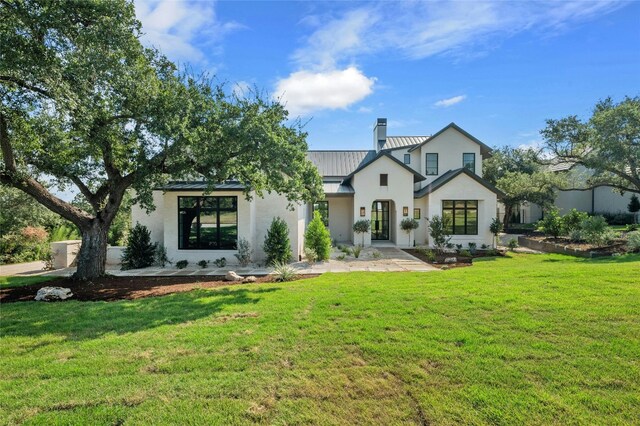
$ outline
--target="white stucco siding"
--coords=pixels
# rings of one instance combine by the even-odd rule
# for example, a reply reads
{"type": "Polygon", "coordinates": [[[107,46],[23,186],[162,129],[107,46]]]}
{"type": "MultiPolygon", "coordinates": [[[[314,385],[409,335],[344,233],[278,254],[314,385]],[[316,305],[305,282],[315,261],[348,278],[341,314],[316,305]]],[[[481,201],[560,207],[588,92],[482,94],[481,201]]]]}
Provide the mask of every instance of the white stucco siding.
{"type": "MultiPolygon", "coordinates": [[[[364,219],[371,220],[371,211],[372,203],[377,200],[384,201],[390,201],[390,240],[400,246],[407,246],[406,234],[399,227],[399,222],[403,219],[402,211],[405,206],[409,209],[410,215],[413,209],[413,184],[414,174],[392,160],[383,156],[353,176],[351,184],[355,191],[353,202],[353,221],[364,219]],[[380,174],[388,174],[388,186],[380,186],[380,174]],[[360,207],[365,207],[366,213],[364,217],[360,217],[360,207]]],[[[371,245],[371,234],[369,233],[364,236],[365,245],[371,245]]],[[[353,234],[353,241],[359,244],[362,240],[362,236],[353,234]]]]}
{"type": "Polygon", "coordinates": [[[333,197],[329,196],[327,198],[329,209],[329,229],[332,240],[339,242],[344,242],[351,243],[353,234],[352,230],[354,209],[353,206],[353,197],[333,197]]]}
{"type": "Polygon", "coordinates": [[[280,217],[287,223],[289,230],[292,253],[292,260],[297,261],[303,252],[304,230],[307,220],[307,216],[306,212],[308,207],[305,205],[297,205],[293,211],[287,208],[288,202],[286,197],[274,193],[270,194],[264,194],[264,198],[254,196],[255,210],[255,232],[252,244],[254,251],[254,258],[259,262],[263,262],[266,257],[262,247],[269,228],[274,217],[280,217]]]}
{"type": "Polygon", "coordinates": [[[421,183],[421,187],[423,187],[448,171],[461,168],[463,165],[463,153],[475,153],[475,173],[482,178],[482,158],[480,152],[480,145],[465,136],[452,127],[425,144],[420,149],[420,159],[421,167],[420,172],[428,179],[421,183]],[[427,175],[426,170],[425,157],[426,153],[438,153],[438,176],[427,175]]]}
{"type": "Polygon", "coordinates": [[[131,215],[133,227],[137,222],[147,227],[150,232],[152,242],[156,242],[160,244],[164,244],[164,229],[163,225],[164,205],[164,196],[162,191],[153,191],[153,199],[155,210],[148,213],[137,204],[132,206],[131,215]]]}
{"type": "Polygon", "coordinates": [[[483,244],[491,245],[493,237],[489,229],[491,222],[496,215],[497,198],[496,194],[466,175],[461,174],[444,185],[432,193],[428,195],[428,212],[430,218],[435,215],[442,216],[442,201],[447,200],[478,200],[478,235],[453,235],[451,239],[451,243],[465,245],[469,242],[475,242],[479,247],[483,244]]]}
{"type": "MultiPolygon", "coordinates": [[[[614,191],[612,187],[602,186],[594,189],[594,209],[595,213],[620,213],[618,212],[628,213],[628,206],[633,193],[627,192],[623,195],[614,191]]],[[[640,196],[640,194],[636,195],[640,196]]]]}
{"type": "MultiPolygon", "coordinates": [[[[428,238],[428,222],[427,218],[428,212],[428,198],[426,195],[425,197],[414,199],[414,209],[419,207],[420,211],[420,219],[417,219],[419,226],[414,232],[414,238],[416,245],[423,245],[427,244],[428,238]]],[[[413,210],[411,213],[411,217],[413,217],[413,210]]]]}
{"type": "Polygon", "coordinates": [[[586,191],[558,191],[555,204],[561,214],[564,214],[574,208],[580,211],[588,212],[592,212],[592,193],[590,189],[586,191]]]}

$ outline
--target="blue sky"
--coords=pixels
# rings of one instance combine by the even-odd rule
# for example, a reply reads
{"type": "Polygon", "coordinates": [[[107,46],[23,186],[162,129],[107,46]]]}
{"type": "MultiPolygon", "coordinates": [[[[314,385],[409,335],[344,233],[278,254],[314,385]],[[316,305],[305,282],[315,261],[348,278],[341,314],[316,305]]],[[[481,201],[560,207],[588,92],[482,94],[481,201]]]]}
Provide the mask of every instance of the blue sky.
{"type": "Polygon", "coordinates": [[[640,2],[601,1],[529,2],[227,2],[149,1],[136,1],[136,11],[142,22],[145,43],[156,46],[174,61],[214,73],[219,80],[240,91],[255,86],[270,96],[283,98],[294,117],[299,116],[306,124],[310,149],[369,149],[372,144],[372,128],[375,117],[387,117],[389,135],[429,135],[453,121],[489,145],[536,146],[546,119],[575,114],[587,118],[595,101],[611,95],[615,100],[640,95],[640,2]]]}

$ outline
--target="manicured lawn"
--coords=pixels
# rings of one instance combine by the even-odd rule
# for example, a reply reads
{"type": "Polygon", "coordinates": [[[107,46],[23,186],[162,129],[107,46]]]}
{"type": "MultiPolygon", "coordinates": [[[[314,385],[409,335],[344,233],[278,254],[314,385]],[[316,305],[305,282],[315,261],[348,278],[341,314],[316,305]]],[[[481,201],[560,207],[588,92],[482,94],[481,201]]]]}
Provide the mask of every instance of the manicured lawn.
{"type": "Polygon", "coordinates": [[[56,278],[57,277],[45,276],[0,276],[0,288],[5,288],[23,286],[28,285],[35,284],[48,281],[56,278]]]}
{"type": "Polygon", "coordinates": [[[0,421],[8,423],[73,424],[238,424],[250,422],[292,424],[637,424],[640,400],[640,255],[591,260],[552,255],[511,255],[507,258],[478,260],[474,266],[442,272],[326,274],[318,278],[282,284],[243,285],[120,302],[15,303],[2,305],[0,364],[0,421]]]}

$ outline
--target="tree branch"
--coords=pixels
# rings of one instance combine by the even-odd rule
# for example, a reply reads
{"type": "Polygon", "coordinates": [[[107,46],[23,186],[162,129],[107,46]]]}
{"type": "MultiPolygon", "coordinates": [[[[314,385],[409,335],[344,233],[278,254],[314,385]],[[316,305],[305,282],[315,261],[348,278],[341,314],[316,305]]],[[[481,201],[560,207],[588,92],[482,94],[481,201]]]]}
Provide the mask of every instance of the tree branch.
{"type": "Polygon", "coordinates": [[[0,76],[0,81],[4,81],[12,83],[18,86],[23,88],[37,93],[50,98],[52,97],[50,93],[46,90],[33,85],[15,77],[9,76],[0,76]]]}

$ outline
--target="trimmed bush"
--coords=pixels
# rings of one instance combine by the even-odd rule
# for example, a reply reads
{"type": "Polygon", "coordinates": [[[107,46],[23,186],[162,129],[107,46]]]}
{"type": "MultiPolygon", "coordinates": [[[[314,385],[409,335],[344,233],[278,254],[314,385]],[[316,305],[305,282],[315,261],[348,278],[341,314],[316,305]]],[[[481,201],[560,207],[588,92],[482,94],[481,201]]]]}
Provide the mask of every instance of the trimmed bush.
{"type": "Polygon", "coordinates": [[[330,255],[331,245],[331,240],[329,230],[325,227],[319,212],[315,210],[312,221],[309,224],[305,233],[305,247],[316,253],[316,259],[320,261],[328,259],[330,255]]]}
{"type": "Polygon", "coordinates": [[[584,240],[590,244],[601,246],[607,245],[615,238],[615,234],[610,230],[609,230],[607,222],[603,216],[591,216],[584,220],[581,225],[581,232],[584,240]]]}
{"type": "Polygon", "coordinates": [[[357,234],[362,234],[362,245],[364,245],[364,234],[369,232],[371,227],[371,222],[368,220],[364,219],[356,221],[353,225],[353,231],[357,234]]]}
{"type": "Polygon", "coordinates": [[[559,214],[557,208],[552,210],[548,211],[544,218],[538,222],[538,225],[545,234],[552,236],[556,238],[562,233],[563,227],[563,223],[562,219],[559,214]]]}
{"type": "Polygon", "coordinates": [[[277,263],[287,263],[290,261],[292,254],[288,227],[285,221],[279,217],[273,219],[264,241],[263,249],[267,256],[266,261],[267,265],[273,265],[277,263]]]}
{"type": "Polygon", "coordinates": [[[627,234],[627,247],[630,251],[635,252],[640,252],[640,231],[635,231],[627,234]]]}
{"type": "Polygon", "coordinates": [[[412,218],[404,218],[400,223],[400,228],[408,234],[409,241],[408,242],[410,247],[411,245],[411,232],[419,227],[419,222],[416,220],[412,218]]]}
{"type": "Polygon", "coordinates": [[[579,211],[574,208],[569,213],[565,214],[562,218],[562,230],[564,234],[570,235],[572,231],[580,230],[582,222],[589,217],[587,213],[582,211],[579,211]]]}
{"type": "Polygon", "coordinates": [[[147,227],[137,223],[131,231],[127,240],[127,244],[123,252],[121,260],[122,265],[121,268],[123,270],[145,268],[151,266],[154,262],[156,249],[155,245],[151,243],[150,232],[147,227]]]}

